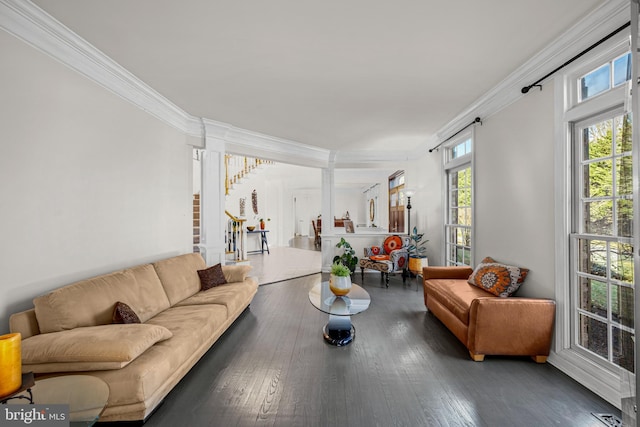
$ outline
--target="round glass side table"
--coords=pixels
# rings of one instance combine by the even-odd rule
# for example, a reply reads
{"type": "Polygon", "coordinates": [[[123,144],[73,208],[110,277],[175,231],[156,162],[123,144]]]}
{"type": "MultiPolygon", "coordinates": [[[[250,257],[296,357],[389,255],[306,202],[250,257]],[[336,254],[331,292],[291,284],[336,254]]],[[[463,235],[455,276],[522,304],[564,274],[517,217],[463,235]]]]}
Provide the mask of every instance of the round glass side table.
{"type": "Polygon", "coordinates": [[[351,291],[347,295],[340,297],[333,294],[329,287],[329,281],[315,285],[309,292],[309,299],[312,305],[317,309],[329,315],[329,320],[323,329],[323,334],[325,341],[332,345],[339,346],[349,345],[355,337],[355,328],[351,322],[351,316],[366,310],[369,306],[370,302],[370,297],[367,291],[358,285],[352,283],[351,291]]]}

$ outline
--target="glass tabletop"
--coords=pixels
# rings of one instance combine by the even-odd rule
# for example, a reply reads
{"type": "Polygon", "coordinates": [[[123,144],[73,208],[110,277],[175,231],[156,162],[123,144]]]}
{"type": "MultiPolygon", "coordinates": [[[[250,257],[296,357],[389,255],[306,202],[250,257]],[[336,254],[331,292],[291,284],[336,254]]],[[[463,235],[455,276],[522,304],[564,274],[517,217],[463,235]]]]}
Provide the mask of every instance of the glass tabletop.
{"type": "MultiPolygon", "coordinates": [[[[31,387],[34,404],[44,404],[49,405],[60,404],[69,405],[69,416],[70,426],[77,427],[87,427],[95,424],[107,403],[109,396],[109,386],[99,378],[88,375],[66,375],[36,380],[35,385],[31,387]]],[[[18,403],[10,401],[9,404],[18,403]]]]}
{"type": "Polygon", "coordinates": [[[351,316],[366,310],[370,304],[370,297],[367,291],[358,285],[353,284],[350,292],[346,295],[342,297],[335,296],[330,290],[328,281],[315,285],[309,292],[309,299],[312,305],[319,310],[330,315],[341,316],[351,316]]]}

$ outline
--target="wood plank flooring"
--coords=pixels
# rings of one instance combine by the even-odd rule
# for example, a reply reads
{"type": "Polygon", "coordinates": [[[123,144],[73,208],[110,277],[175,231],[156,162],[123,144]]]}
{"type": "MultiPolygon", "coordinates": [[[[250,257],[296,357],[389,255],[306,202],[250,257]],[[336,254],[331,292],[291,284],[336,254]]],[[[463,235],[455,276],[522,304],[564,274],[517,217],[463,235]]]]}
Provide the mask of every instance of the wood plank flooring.
{"type": "Polygon", "coordinates": [[[365,286],[372,298],[370,309],[352,318],[357,336],[351,345],[339,348],[328,345],[322,339],[321,329],[328,317],[317,310],[308,302],[308,290],[322,279],[320,273],[302,278],[261,286],[251,306],[174,389],[145,425],[151,427],[202,426],[404,426],[528,426],[599,427],[604,426],[591,413],[612,413],[620,417],[619,411],[548,364],[539,365],[527,358],[488,357],[481,363],[471,361],[465,348],[434,316],[426,312],[421,291],[416,291],[415,281],[403,286],[399,276],[392,277],[389,289],[381,287],[378,275],[365,275],[365,286]]]}

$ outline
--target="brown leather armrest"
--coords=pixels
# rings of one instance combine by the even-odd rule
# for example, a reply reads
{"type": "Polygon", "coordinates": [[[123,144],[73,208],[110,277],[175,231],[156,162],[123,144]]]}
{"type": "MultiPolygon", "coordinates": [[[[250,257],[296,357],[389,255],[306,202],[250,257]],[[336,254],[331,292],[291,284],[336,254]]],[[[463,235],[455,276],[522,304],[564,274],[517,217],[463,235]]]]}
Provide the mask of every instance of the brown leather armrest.
{"type": "Polygon", "coordinates": [[[545,356],[549,354],[555,316],[555,302],[549,299],[527,298],[513,298],[488,297],[475,299],[472,303],[469,314],[469,337],[468,346],[471,352],[477,354],[523,354],[545,356]]]}
{"type": "Polygon", "coordinates": [[[434,279],[462,279],[467,280],[474,270],[470,267],[464,266],[440,266],[438,267],[423,267],[423,280],[434,279]]]}

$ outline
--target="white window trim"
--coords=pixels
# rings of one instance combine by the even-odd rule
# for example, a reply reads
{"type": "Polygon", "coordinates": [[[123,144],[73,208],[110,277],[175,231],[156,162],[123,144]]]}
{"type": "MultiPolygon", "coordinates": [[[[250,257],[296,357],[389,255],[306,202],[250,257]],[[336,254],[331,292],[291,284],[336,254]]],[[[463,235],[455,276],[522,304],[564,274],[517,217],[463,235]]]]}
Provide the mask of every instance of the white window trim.
{"type": "Polygon", "coordinates": [[[569,260],[570,250],[572,177],[571,124],[593,115],[595,111],[617,108],[625,98],[626,85],[619,86],[578,104],[578,89],[576,79],[608,60],[629,50],[629,36],[627,30],[607,42],[586,58],[576,62],[554,78],[555,104],[555,142],[554,152],[555,192],[554,196],[555,210],[555,271],[556,319],[554,340],[549,362],[574,379],[619,409],[621,404],[621,385],[620,374],[602,366],[583,354],[571,348],[571,321],[572,311],[570,294],[571,272],[569,260]]]}
{"type": "Polygon", "coordinates": [[[450,170],[456,169],[470,163],[471,171],[471,229],[470,262],[471,266],[475,266],[475,195],[476,191],[475,160],[476,143],[475,138],[475,125],[461,133],[454,138],[443,145],[443,154],[442,158],[443,162],[443,220],[442,228],[443,232],[442,259],[445,264],[447,263],[447,225],[449,218],[449,185],[448,174],[450,170]],[[449,160],[448,154],[451,148],[468,139],[471,139],[471,152],[455,159],[449,160]]]}

